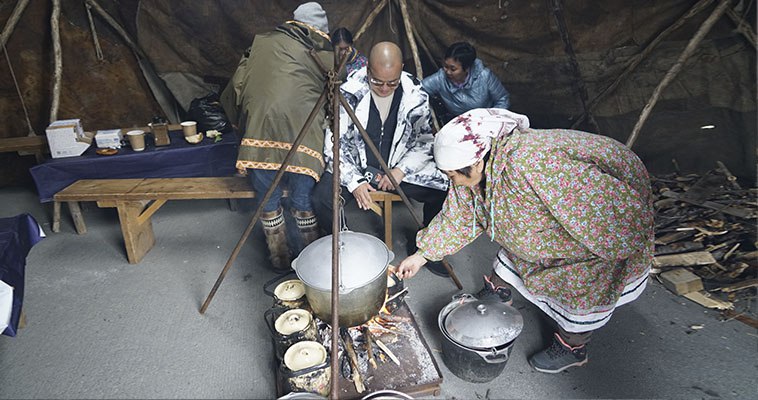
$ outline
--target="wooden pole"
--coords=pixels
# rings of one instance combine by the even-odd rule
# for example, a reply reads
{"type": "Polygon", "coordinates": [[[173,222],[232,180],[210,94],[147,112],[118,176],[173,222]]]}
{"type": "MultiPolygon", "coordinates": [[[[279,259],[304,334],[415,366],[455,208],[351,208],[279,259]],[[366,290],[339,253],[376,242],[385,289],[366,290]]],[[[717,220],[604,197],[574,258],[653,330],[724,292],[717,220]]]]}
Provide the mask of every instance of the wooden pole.
{"type": "MultiPolygon", "coordinates": [[[[657,45],[691,18],[711,4],[714,0],[700,0],[674,23],[660,33],[639,53],[629,60],[624,70],[614,81],[593,99],[589,104],[589,110],[592,111],[597,104],[615,90],[619,85],[630,73],[634,71],[639,64],[657,47],[657,45]]],[[[571,128],[575,128],[585,120],[586,114],[573,123],[571,128]]]]}
{"type": "Polygon", "coordinates": [[[728,8],[726,12],[727,16],[737,25],[737,31],[741,33],[754,47],[758,47],[758,43],[756,38],[756,34],[753,30],[750,24],[749,24],[736,12],[732,8],[728,8]]]}
{"type": "Polygon", "coordinates": [[[141,58],[146,58],[146,55],[121,25],[105,10],[94,0],[86,0],[86,4],[91,6],[93,10],[97,12],[122,38],[137,55],[141,58]]]}
{"type": "Polygon", "coordinates": [[[626,144],[630,149],[634,144],[641,129],[656,103],[662,92],[675,78],[681,70],[688,58],[692,55],[699,44],[711,29],[715,23],[725,12],[729,5],[729,0],[722,0],[711,14],[703,23],[688,44],[676,62],[667,73],[654,91],[650,99],[644,108],[626,144]]]}
{"type": "Polygon", "coordinates": [[[404,27],[406,32],[406,36],[410,46],[412,53],[416,70],[416,75],[419,79],[423,79],[423,71],[421,65],[418,49],[413,33],[413,29],[411,25],[406,0],[398,0],[400,6],[404,27]]]}
{"type": "Polygon", "coordinates": [[[553,0],[553,12],[560,34],[562,40],[564,44],[564,50],[569,58],[571,67],[575,77],[574,82],[583,110],[583,115],[586,115],[595,131],[598,132],[599,128],[592,115],[588,105],[588,93],[583,79],[572,43],[570,39],[563,11],[563,0],[553,0]]]}
{"type": "Polygon", "coordinates": [[[200,314],[204,314],[211,302],[229,270],[233,264],[256,224],[262,212],[264,206],[278,185],[288,166],[289,166],[313,121],[316,119],[327,100],[327,93],[325,90],[321,95],[305,122],[303,127],[297,136],[275,176],[271,185],[265,194],[261,199],[257,208],[250,222],[236,245],[217,279],[202,305],[200,309],[200,314]]]}
{"type": "MultiPolygon", "coordinates": [[[[409,14],[406,0],[398,0],[400,5],[401,12],[404,25],[414,61],[416,69],[416,75],[419,79],[423,79],[423,72],[417,45],[415,39],[419,35],[413,28],[410,22],[410,16],[409,14]]],[[[441,130],[435,113],[430,105],[430,113],[432,121],[432,125],[436,131],[441,130]]],[[[436,64],[431,54],[422,41],[420,41],[421,44],[427,52],[433,63],[436,64]]]]}
{"type": "Polygon", "coordinates": [[[6,23],[2,33],[0,33],[0,47],[5,46],[9,38],[20,18],[23,12],[27,6],[30,0],[19,0],[6,23]]]}
{"type": "Polygon", "coordinates": [[[51,21],[51,29],[54,54],[54,64],[53,87],[50,114],[50,123],[56,121],[59,107],[62,76],[62,52],[60,40],[60,31],[59,24],[61,9],[61,4],[60,0],[52,0],[53,7],[51,21]]]}
{"type": "Polygon", "coordinates": [[[353,38],[354,42],[357,42],[358,40],[366,30],[373,22],[378,15],[387,4],[389,0],[381,0],[379,3],[371,12],[367,17],[363,24],[356,33],[353,38]]]}

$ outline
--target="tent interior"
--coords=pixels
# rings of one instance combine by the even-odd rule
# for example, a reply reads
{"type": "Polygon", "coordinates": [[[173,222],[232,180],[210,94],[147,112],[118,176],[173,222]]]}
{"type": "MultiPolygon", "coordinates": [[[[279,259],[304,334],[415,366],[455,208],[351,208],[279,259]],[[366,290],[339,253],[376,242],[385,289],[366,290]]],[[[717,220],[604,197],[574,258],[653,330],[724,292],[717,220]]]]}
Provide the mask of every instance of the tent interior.
{"type": "MultiPolygon", "coordinates": [[[[376,8],[379,12],[354,45],[365,54],[377,41],[390,40],[402,46],[406,70],[424,77],[436,71],[447,46],[458,41],[469,41],[511,94],[511,110],[529,116],[532,126],[539,128],[573,127],[627,141],[651,96],[715,6],[709,1],[570,1],[411,1],[407,2],[409,20],[422,70],[418,72],[398,2],[374,0],[358,2],[322,1],[331,29],[345,26],[356,34],[376,8]]],[[[223,90],[256,33],[268,31],[291,16],[299,1],[134,1],[62,1],[59,28],[62,56],[62,71],[57,119],[80,118],[86,130],[145,125],[155,114],[181,120],[192,99],[223,90]]],[[[756,173],[756,50],[749,38],[755,24],[755,1],[739,0],[717,21],[681,67],[681,72],[661,92],[633,147],[653,174],[674,171],[673,159],[682,172],[705,172],[721,160],[736,176],[753,181],[756,173]]],[[[4,127],[2,137],[24,136],[31,132],[42,135],[51,118],[54,71],[53,39],[51,33],[52,2],[29,2],[12,31],[3,33],[8,58],[0,63],[0,122],[4,127]]],[[[0,179],[6,185],[30,180],[26,171],[35,159],[7,152],[0,155],[7,171],[0,179]]],[[[0,20],[7,21],[18,4],[8,0],[0,5],[0,20]]]]}
{"type": "MultiPolygon", "coordinates": [[[[358,37],[354,46],[365,55],[378,41],[393,41],[403,49],[404,70],[422,77],[437,72],[449,44],[468,41],[509,92],[512,111],[528,116],[534,128],[571,128],[608,136],[625,143],[637,132],[631,147],[652,174],[705,174],[722,162],[745,188],[755,188],[757,159],[756,0],[540,0],[319,0],[328,15],[330,29],[346,27],[358,37]]],[[[156,235],[168,238],[138,267],[108,258],[124,256],[115,210],[90,207],[86,213],[92,229],[85,242],[66,220],[63,233],[52,234],[30,255],[29,264],[47,276],[27,274],[28,285],[50,292],[49,304],[31,303],[28,310],[40,328],[0,341],[0,397],[143,398],[264,398],[273,396],[272,372],[257,358],[269,348],[268,332],[257,312],[265,298],[258,288],[275,273],[258,265],[267,263],[262,230],[256,230],[209,317],[199,315],[196,308],[255,209],[248,203],[232,214],[223,200],[214,200],[201,212],[184,202],[170,203],[156,219],[156,235]]],[[[175,123],[186,119],[191,100],[223,91],[255,37],[290,19],[300,0],[147,0],[6,0],[0,2],[0,42],[4,55],[0,62],[0,140],[44,133],[51,121],[78,117],[86,131],[143,126],[159,115],[175,123]]],[[[755,395],[755,327],[717,323],[715,314],[672,294],[655,282],[635,308],[622,308],[623,317],[608,324],[608,333],[592,344],[611,355],[590,371],[547,377],[531,370],[521,354],[541,347],[535,308],[521,307],[532,327],[515,352],[514,364],[493,388],[463,383],[445,370],[445,398],[654,398],[748,398],[755,395]]],[[[0,153],[0,203],[6,212],[30,212],[49,220],[49,204],[39,204],[29,171],[38,161],[32,154],[0,153]]],[[[411,303],[423,331],[431,337],[437,328],[436,312],[449,300],[454,287],[447,281],[421,278],[411,284],[411,303]]],[[[456,264],[478,266],[460,273],[467,289],[478,287],[497,250],[487,237],[456,257],[456,264]]],[[[412,230],[408,211],[399,207],[395,224],[412,230]]],[[[431,339],[433,350],[440,351],[436,337],[431,339]]],[[[755,297],[748,301],[755,317],[755,297]]]]}

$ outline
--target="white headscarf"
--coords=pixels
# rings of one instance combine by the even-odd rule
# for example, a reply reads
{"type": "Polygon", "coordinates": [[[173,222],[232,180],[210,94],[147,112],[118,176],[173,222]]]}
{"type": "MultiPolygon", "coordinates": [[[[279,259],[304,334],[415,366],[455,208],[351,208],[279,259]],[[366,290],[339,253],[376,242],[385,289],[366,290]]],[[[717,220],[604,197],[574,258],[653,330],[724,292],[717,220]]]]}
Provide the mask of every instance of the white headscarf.
{"type": "Polygon", "coordinates": [[[517,114],[507,110],[494,108],[486,109],[481,108],[471,110],[455,118],[446,124],[436,135],[434,143],[434,158],[438,168],[444,171],[454,171],[472,165],[483,158],[490,149],[492,139],[510,133],[514,128],[525,129],[529,127],[529,119],[525,115],[517,114]]]}

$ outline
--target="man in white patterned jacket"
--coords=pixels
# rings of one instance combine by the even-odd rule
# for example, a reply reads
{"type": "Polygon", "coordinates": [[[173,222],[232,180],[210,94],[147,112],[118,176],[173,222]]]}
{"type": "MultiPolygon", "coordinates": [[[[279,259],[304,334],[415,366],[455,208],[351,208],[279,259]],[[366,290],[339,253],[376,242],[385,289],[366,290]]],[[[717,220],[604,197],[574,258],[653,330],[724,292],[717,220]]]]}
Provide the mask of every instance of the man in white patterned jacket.
{"type": "MultiPolygon", "coordinates": [[[[390,42],[380,42],[373,47],[369,55],[368,66],[353,72],[341,87],[341,91],[390,168],[390,172],[409,198],[423,203],[423,225],[427,225],[440,210],[445,199],[448,183],[447,176],[438,170],[433,160],[433,133],[430,125],[431,117],[427,94],[422,90],[420,81],[403,70],[402,54],[398,46],[390,42]]],[[[370,192],[377,190],[396,191],[390,180],[383,172],[378,161],[366,144],[357,127],[342,107],[340,113],[340,179],[342,187],[352,194],[344,196],[347,202],[355,199],[362,210],[370,209],[370,192]]],[[[330,233],[332,224],[332,132],[327,128],[324,152],[326,164],[326,171],[314,190],[313,201],[315,212],[320,226],[330,233]]],[[[433,265],[429,270],[440,275],[447,275],[446,270],[440,265],[433,265]]]]}

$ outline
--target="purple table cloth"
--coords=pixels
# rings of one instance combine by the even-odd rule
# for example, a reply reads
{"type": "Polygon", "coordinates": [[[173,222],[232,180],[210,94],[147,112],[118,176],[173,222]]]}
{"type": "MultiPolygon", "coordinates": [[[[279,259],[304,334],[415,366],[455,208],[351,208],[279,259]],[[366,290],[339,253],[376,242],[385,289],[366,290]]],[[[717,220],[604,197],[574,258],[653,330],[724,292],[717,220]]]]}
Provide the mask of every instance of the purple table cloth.
{"type": "Polygon", "coordinates": [[[23,300],[26,258],[31,248],[42,239],[38,223],[30,214],[22,214],[17,216],[8,218],[0,218],[0,280],[13,287],[13,298],[10,325],[1,333],[8,336],[16,336],[23,300]]]}
{"type": "Polygon", "coordinates": [[[214,143],[212,139],[206,138],[199,144],[190,144],[184,140],[182,131],[169,131],[170,146],[155,147],[152,135],[146,135],[146,150],[135,153],[128,145],[120,149],[118,155],[102,156],[95,153],[96,148],[94,144],[81,156],[48,160],[30,169],[39,194],[40,202],[48,202],[53,200],[53,196],[59,191],[80,179],[170,178],[181,177],[215,177],[232,176],[236,170],[235,165],[238,149],[238,138],[232,133],[224,133],[222,142],[214,143]]]}

